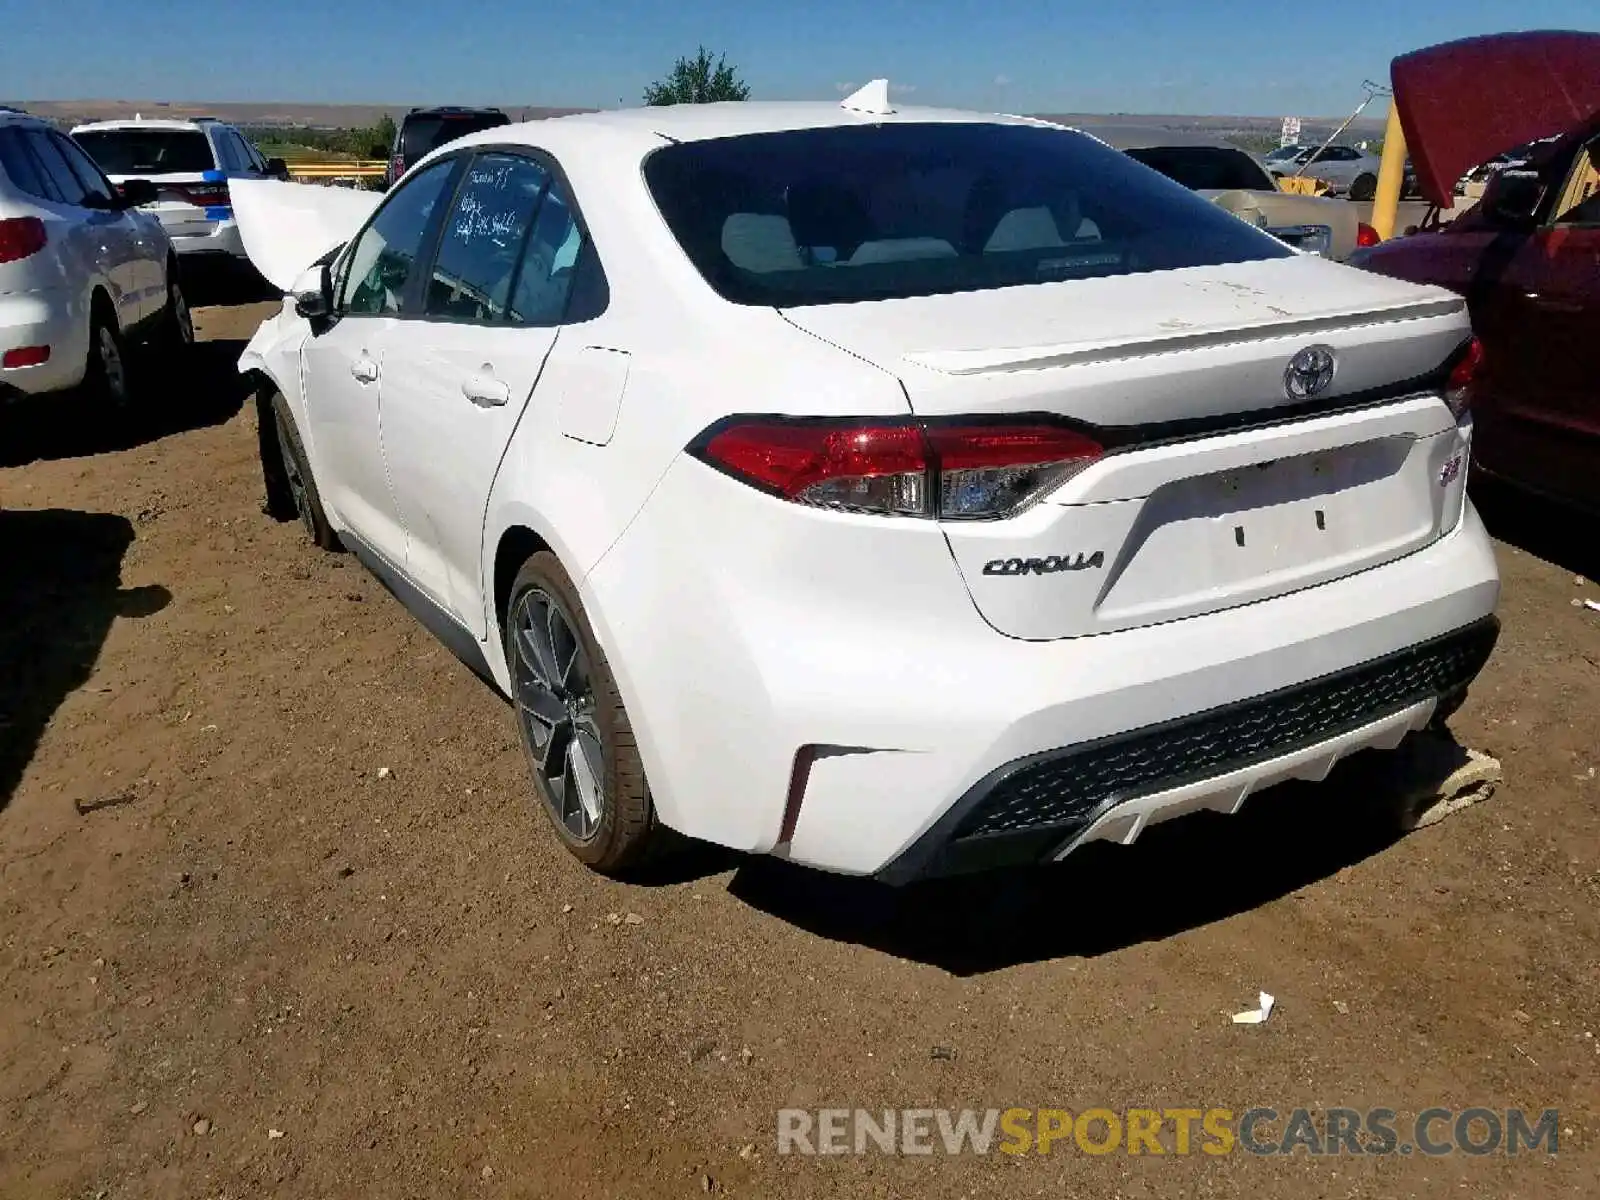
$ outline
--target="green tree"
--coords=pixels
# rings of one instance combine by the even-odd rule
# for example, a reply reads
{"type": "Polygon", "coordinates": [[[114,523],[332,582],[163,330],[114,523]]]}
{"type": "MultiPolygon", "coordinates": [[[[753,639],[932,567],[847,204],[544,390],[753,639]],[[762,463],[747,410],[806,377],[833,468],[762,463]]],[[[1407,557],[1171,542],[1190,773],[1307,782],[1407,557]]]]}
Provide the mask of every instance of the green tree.
{"type": "Polygon", "coordinates": [[[644,91],[644,103],[652,106],[723,101],[742,101],[749,99],[750,89],[739,76],[735,68],[726,64],[725,55],[720,55],[713,61],[711,53],[701,45],[693,58],[679,58],[667,78],[650,84],[644,91]]]}
{"type": "Polygon", "coordinates": [[[391,152],[397,131],[397,126],[392,116],[384,114],[371,129],[371,144],[376,150],[371,156],[378,158],[386,158],[391,152]]]}

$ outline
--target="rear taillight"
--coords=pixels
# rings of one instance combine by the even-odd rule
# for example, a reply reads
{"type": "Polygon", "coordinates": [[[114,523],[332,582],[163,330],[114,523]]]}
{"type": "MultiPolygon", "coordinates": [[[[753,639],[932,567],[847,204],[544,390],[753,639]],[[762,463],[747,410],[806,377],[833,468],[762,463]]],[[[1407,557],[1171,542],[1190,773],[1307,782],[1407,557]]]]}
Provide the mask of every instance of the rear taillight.
{"type": "Polygon", "coordinates": [[[1470,412],[1474,391],[1481,381],[1485,363],[1483,348],[1479,339],[1473,336],[1458,352],[1446,382],[1444,394],[1445,401],[1458,421],[1470,412]]]}
{"type": "Polygon", "coordinates": [[[47,232],[43,221],[35,216],[0,219],[0,263],[8,263],[25,259],[44,249],[47,243],[47,232]]]}
{"type": "Polygon", "coordinates": [[[944,425],[848,423],[755,419],[735,422],[710,433],[690,449],[703,460],[733,476],[787,500],[843,511],[950,519],[990,519],[1012,515],[1103,455],[1103,448],[1091,438],[1069,429],[1039,424],[944,425]]]}
{"type": "Polygon", "coordinates": [[[396,156],[392,159],[391,168],[392,179],[398,180],[404,174],[405,168],[405,159],[400,156],[396,156]]]}
{"type": "Polygon", "coordinates": [[[1361,248],[1375,246],[1382,240],[1374,227],[1363,222],[1358,224],[1356,246],[1361,248]]]}
{"type": "Polygon", "coordinates": [[[9,369],[42,365],[50,360],[51,348],[46,344],[8,349],[0,357],[0,366],[9,369]]]}

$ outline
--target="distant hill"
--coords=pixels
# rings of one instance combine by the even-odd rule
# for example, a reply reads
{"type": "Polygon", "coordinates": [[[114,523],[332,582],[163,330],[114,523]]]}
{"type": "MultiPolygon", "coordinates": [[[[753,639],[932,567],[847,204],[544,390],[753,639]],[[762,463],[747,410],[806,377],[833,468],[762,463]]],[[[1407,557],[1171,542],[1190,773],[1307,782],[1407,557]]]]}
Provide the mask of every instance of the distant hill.
{"type": "MultiPolygon", "coordinates": [[[[386,114],[398,120],[410,105],[342,105],[285,103],[186,103],[125,99],[89,99],[65,101],[7,102],[62,124],[135,116],[181,118],[207,114],[235,124],[259,128],[267,127],[332,129],[369,127],[386,114]]],[[[1154,114],[1067,114],[1036,114],[1063,123],[1092,125],[1098,121],[1204,133],[1252,140],[1277,139],[1281,119],[1274,117],[1211,115],[1154,114]]],[[[531,120],[588,111],[593,109],[500,105],[513,120],[531,120]]],[[[1302,117],[1302,141],[1320,140],[1335,130],[1343,117],[1302,117]]],[[[1342,141],[1374,140],[1383,136],[1383,119],[1364,119],[1353,122],[1342,141]]]]}
{"type": "MultiPolygon", "coordinates": [[[[88,99],[63,101],[6,101],[2,102],[63,124],[134,117],[182,119],[208,115],[233,124],[260,127],[311,128],[326,129],[370,127],[386,114],[398,120],[412,105],[353,105],[219,102],[215,103],[164,102],[148,100],[88,99]]],[[[585,111],[586,109],[501,105],[513,120],[537,119],[585,111]]]]}

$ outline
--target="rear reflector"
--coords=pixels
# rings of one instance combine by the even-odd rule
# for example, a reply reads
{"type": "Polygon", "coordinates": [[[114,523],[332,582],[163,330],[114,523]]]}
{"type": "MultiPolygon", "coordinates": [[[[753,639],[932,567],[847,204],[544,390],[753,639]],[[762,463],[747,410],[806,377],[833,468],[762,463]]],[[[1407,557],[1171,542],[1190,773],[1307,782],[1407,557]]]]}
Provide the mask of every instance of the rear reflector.
{"type": "Polygon", "coordinates": [[[1374,227],[1365,223],[1358,223],[1358,228],[1356,240],[1356,246],[1361,248],[1375,246],[1382,240],[1374,227]]]}
{"type": "Polygon", "coordinates": [[[47,243],[47,231],[41,218],[31,217],[0,219],[0,264],[23,260],[44,249],[47,243]]]}
{"type": "Polygon", "coordinates": [[[991,519],[1013,515],[1102,455],[1102,446],[1076,431],[1041,424],[934,425],[753,419],[709,431],[689,449],[702,460],[747,483],[788,500],[841,511],[950,519],[991,519]]]}
{"type": "Polygon", "coordinates": [[[1485,358],[1481,341],[1474,335],[1458,352],[1446,383],[1444,398],[1458,421],[1470,411],[1474,391],[1481,381],[1485,365],[1485,358]]]}
{"type": "Polygon", "coordinates": [[[0,365],[7,369],[36,366],[46,363],[50,358],[51,350],[48,345],[9,348],[0,358],[0,365]]]}

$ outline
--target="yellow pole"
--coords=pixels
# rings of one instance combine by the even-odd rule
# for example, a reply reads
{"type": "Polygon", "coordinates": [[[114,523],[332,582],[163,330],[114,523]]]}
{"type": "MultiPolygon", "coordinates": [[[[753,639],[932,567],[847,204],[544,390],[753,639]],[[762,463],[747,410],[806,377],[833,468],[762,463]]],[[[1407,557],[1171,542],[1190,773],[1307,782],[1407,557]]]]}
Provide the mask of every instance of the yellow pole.
{"type": "Polygon", "coordinates": [[[1386,240],[1393,236],[1403,179],[1406,150],[1405,138],[1395,101],[1391,98],[1385,134],[1384,146],[1370,223],[1381,239],[1386,240]]]}

